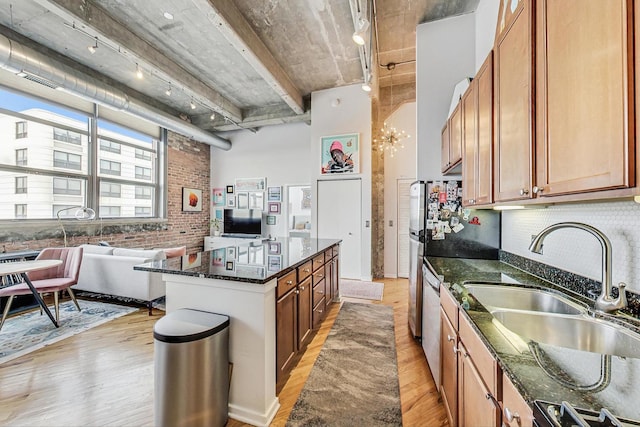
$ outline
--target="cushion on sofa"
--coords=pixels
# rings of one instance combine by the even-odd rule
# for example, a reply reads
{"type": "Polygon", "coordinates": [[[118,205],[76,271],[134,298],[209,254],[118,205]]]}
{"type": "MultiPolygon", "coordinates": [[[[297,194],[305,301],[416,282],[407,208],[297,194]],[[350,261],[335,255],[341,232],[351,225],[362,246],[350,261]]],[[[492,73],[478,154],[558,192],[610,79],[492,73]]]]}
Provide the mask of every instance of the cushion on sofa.
{"type": "Polygon", "coordinates": [[[186,255],[186,246],[179,246],[181,247],[163,248],[154,248],[154,250],[161,250],[165,253],[167,258],[177,257],[181,256],[186,255]]]}
{"type": "Polygon", "coordinates": [[[159,250],[149,250],[139,249],[117,248],[113,248],[113,256],[118,256],[135,257],[149,259],[155,261],[166,259],[165,251],[159,250]]]}
{"type": "Polygon", "coordinates": [[[93,254],[108,255],[112,255],[114,250],[114,248],[113,247],[109,247],[87,244],[81,244],[83,245],[79,245],[83,248],[83,254],[87,254],[89,253],[93,254]]]}

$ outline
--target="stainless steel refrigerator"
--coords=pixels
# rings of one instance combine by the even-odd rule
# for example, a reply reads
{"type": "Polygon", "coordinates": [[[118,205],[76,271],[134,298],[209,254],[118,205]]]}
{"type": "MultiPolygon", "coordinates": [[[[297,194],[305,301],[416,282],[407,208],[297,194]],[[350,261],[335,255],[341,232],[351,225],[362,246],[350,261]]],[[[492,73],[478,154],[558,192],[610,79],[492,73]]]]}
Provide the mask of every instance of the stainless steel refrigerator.
{"type": "Polygon", "coordinates": [[[422,333],[422,294],[423,290],[422,269],[424,255],[425,229],[425,209],[426,183],[423,181],[416,181],[411,184],[409,197],[410,203],[409,232],[410,241],[409,254],[409,294],[408,321],[412,333],[416,338],[420,338],[422,333]]]}

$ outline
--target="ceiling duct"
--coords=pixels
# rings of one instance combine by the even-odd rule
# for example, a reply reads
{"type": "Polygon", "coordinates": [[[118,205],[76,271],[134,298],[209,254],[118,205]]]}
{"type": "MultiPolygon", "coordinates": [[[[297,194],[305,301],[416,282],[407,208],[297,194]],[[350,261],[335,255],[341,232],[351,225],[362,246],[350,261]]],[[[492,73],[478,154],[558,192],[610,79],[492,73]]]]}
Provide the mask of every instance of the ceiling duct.
{"type": "Polygon", "coordinates": [[[0,34],[0,67],[17,75],[36,77],[45,82],[47,86],[61,89],[99,104],[135,115],[190,138],[224,150],[232,149],[230,141],[208,132],[158,109],[130,98],[125,92],[112,88],[99,80],[78,71],[71,67],[6,37],[0,34]]]}

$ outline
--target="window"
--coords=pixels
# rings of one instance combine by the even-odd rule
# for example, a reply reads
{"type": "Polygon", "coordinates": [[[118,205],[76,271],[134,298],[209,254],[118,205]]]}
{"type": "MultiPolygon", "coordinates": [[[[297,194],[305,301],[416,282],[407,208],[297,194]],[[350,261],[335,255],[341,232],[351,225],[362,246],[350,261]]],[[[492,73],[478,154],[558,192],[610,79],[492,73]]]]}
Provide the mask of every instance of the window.
{"type": "Polygon", "coordinates": [[[19,149],[15,150],[16,156],[16,165],[19,166],[27,166],[27,150],[26,148],[24,149],[19,149]]]}
{"type": "Polygon", "coordinates": [[[150,152],[149,151],[136,148],[135,151],[135,158],[139,159],[148,160],[150,161],[152,157],[150,152]]]}
{"type": "Polygon", "coordinates": [[[106,197],[121,198],[121,185],[119,184],[105,182],[101,182],[100,187],[100,197],[106,197]]]}
{"type": "Polygon", "coordinates": [[[27,122],[25,121],[18,121],[20,122],[16,122],[16,139],[26,138],[27,136],[27,122]]]}
{"type": "Polygon", "coordinates": [[[101,206],[100,209],[100,217],[106,218],[107,217],[120,217],[121,208],[118,206],[101,206]]]}
{"type": "Polygon", "coordinates": [[[68,169],[81,170],[81,156],[76,154],[68,153],[60,151],[54,151],[54,167],[66,168],[68,169]]]}
{"type": "Polygon", "coordinates": [[[135,216],[138,217],[147,217],[151,216],[152,212],[150,207],[135,207],[135,216]]]}
{"type": "Polygon", "coordinates": [[[15,218],[18,219],[23,219],[27,218],[27,204],[16,204],[15,207],[15,218]]]}
{"type": "Polygon", "coordinates": [[[25,176],[15,177],[15,193],[18,194],[26,194],[27,192],[27,177],[25,176]]]}
{"type": "Polygon", "coordinates": [[[152,197],[152,188],[150,187],[136,186],[135,189],[135,198],[138,199],[151,199],[152,197]]]}
{"type": "Polygon", "coordinates": [[[76,213],[80,207],[73,205],[53,205],[53,219],[58,217],[62,219],[69,218],[74,219],[76,213]]]}
{"type": "Polygon", "coordinates": [[[121,144],[114,142],[102,139],[100,139],[100,150],[119,154],[121,153],[121,144]]]}
{"type": "Polygon", "coordinates": [[[53,194],[81,195],[82,181],[77,179],[57,178],[53,178],[53,194]]]}
{"type": "Polygon", "coordinates": [[[81,135],[80,133],[58,128],[53,128],[53,140],[60,141],[78,145],[81,145],[82,140],[81,139],[81,135]]]}
{"type": "Polygon", "coordinates": [[[151,169],[138,166],[136,166],[135,169],[135,178],[138,179],[151,180],[151,169]]]}
{"type": "Polygon", "coordinates": [[[118,162],[106,160],[100,160],[100,173],[104,174],[121,176],[121,164],[118,162]]]}

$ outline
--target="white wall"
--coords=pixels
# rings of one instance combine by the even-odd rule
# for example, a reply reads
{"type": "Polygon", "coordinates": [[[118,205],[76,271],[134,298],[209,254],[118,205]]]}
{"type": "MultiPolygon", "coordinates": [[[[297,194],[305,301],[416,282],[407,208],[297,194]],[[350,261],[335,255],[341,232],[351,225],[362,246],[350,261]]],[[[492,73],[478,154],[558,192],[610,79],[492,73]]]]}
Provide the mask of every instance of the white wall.
{"type": "Polygon", "coordinates": [[[416,152],[417,148],[415,133],[416,133],[416,102],[402,104],[393,114],[386,119],[387,123],[410,134],[410,138],[404,140],[404,148],[400,149],[392,158],[386,153],[384,161],[384,277],[397,277],[398,240],[397,235],[398,214],[397,195],[397,180],[402,179],[415,179],[417,172],[416,152]],[[389,226],[389,221],[393,221],[393,226],[389,226]]]}
{"type": "Polygon", "coordinates": [[[350,133],[360,133],[360,171],[358,175],[362,180],[362,192],[361,205],[362,209],[361,228],[362,241],[361,250],[361,269],[364,280],[371,280],[372,275],[371,268],[371,147],[371,101],[367,93],[362,90],[360,84],[313,92],[311,102],[311,162],[304,165],[309,169],[312,176],[312,234],[317,237],[317,212],[316,208],[317,198],[317,181],[321,179],[341,179],[345,176],[321,176],[321,137],[326,136],[350,133]],[[334,101],[340,99],[339,103],[334,101]]]}
{"type": "Polygon", "coordinates": [[[489,53],[493,49],[495,38],[495,31],[497,24],[497,19],[499,11],[500,0],[481,0],[475,12],[476,25],[475,56],[475,70],[478,71],[489,53]]]}
{"type": "MultiPolygon", "coordinates": [[[[276,216],[276,226],[268,226],[263,221],[264,235],[270,234],[274,236],[287,236],[287,213],[284,208],[287,204],[286,185],[297,184],[310,184],[312,175],[309,167],[311,155],[310,144],[311,126],[302,123],[262,127],[257,133],[246,131],[229,132],[224,136],[232,142],[232,149],[227,151],[211,148],[211,184],[212,188],[220,187],[224,188],[228,185],[234,185],[236,178],[244,178],[267,177],[267,186],[283,186],[283,201],[281,205],[281,214],[276,216]]],[[[266,195],[265,191],[265,216],[267,206],[266,195]]]]}
{"type": "MultiPolygon", "coordinates": [[[[441,178],[441,131],[446,121],[455,85],[465,77],[475,76],[476,37],[475,24],[475,13],[418,25],[416,30],[417,44],[416,81],[417,119],[417,177],[424,180],[441,178]]],[[[450,177],[459,180],[459,175],[450,177]]]]}

